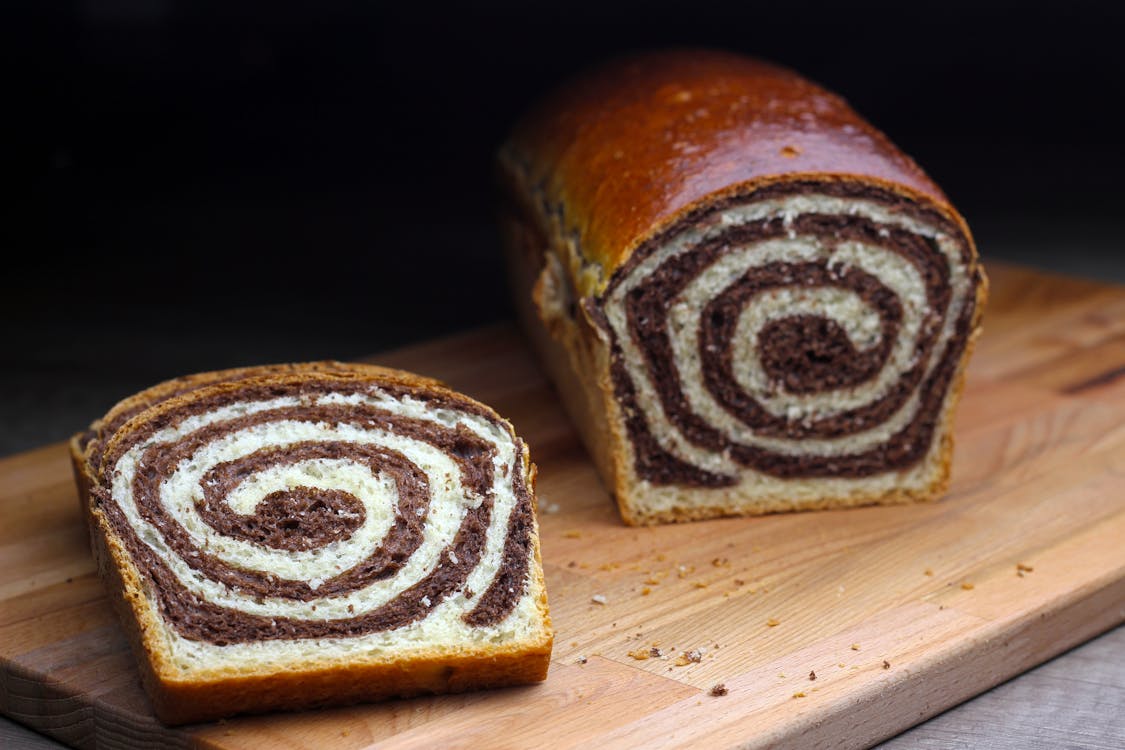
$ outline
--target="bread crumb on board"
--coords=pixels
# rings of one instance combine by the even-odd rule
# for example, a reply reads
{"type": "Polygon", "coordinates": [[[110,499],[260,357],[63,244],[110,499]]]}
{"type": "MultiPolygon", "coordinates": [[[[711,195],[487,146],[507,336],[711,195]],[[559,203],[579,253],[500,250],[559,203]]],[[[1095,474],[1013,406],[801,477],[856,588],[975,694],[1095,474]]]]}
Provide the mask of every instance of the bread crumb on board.
{"type": "Polygon", "coordinates": [[[674,663],[677,666],[686,666],[693,663],[701,663],[703,656],[703,649],[691,649],[693,650],[681,652],[674,663]]]}
{"type": "Polygon", "coordinates": [[[729,691],[724,683],[717,683],[710,688],[709,695],[713,697],[719,697],[728,695],[729,691]]]}
{"type": "Polygon", "coordinates": [[[766,622],[766,627],[775,627],[781,624],[779,619],[773,618],[769,618],[766,622]]]}
{"type": "Polygon", "coordinates": [[[648,648],[641,648],[627,652],[627,655],[636,660],[640,661],[647,660],[651,658],[655,659],[664,658],[665,652],[656,646],[648,648]]]}
{"type": "Polygon", "coordinates": [[[600,594],[595,594],[591,596],[591,602],[595,604],[603,605],[607,604],[607,599],[604,595],[600,594]]]}

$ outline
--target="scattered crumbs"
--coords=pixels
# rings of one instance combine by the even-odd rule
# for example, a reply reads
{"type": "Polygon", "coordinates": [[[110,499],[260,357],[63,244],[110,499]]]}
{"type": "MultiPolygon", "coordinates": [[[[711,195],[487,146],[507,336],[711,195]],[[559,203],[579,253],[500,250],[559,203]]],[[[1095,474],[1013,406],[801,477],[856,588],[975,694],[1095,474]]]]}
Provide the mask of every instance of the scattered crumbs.
{"type": "Polygon", "coordinates": [[[715,567],[730,567],[730,563],[728,558],[722,557],[724,558],[714,558],[710,563],[715,567]]]}
{"type": "Polygon", "coordinates": [[[692,584],[696,588],[707,588],[708,584],[705,582],[699,581],[697,581],[692,584]]]}
{"type": "Polygon", "coordinates": [[[654,577],[651,576],[643,582],[648,585],[657,585],[661,582],[654,577]]]}
{"type": "Polygon", "coordinates": [[[571,529],[564,532],[563,535],[566,538],[576,539],[581,537],[581,531],[575,529],[571,529]]]}
{"type": "Polygon", "coordinates": [[[836,665],[840,668],[845,668],[846,666],[846,664],[841,662],[836,665]]]}
{"type": "Polygon", "coordinates": [[[611,626],[612,628],[616,628],[617,627],[617,623],[615,622],[613,622],[611,626]]]}
{"type": "Polygon", "coordinates": [[[973,584],[969,582],[963,582],[961,585],[961,589],[966,590],[970,590],[974,589],[974,584],[973,584]]]}
{"type": "Polygon", "coordinates": [[[667,559],[665,554],[661,553],[655,556],[656,561],[664,561],[667,559]]]}
{"type": "Polygon", "coordinates": [[[577,562],[572,560],[567,565],[568,568],[574,568],[577,566],[577,562]]]}
{"type": "Polygon", "coordinates": [[[891,666],[889,662],[885,660],[882,662],[882,666],[884,670],[889,670],[891,666]]]}
{"type": "Polygon", "coordinates": [[[627,655],[635,660],[641,661],[642,660],[646,660],[650,658],[650,650],[642,648],[631,651],[629,651],[627,655]]]}
{"type": "Polygon", "coordinates": [[[341,731],[341,737],[346,737],[350,735],[350,730],[345,729],[341,731]]]}
{"type": "Polygon", "coordinates": [[[666,655],[663,650],[655,646],[654,646],[649,649],[649,658],[662,658],[666,655]]]}
{"type": "Polygon", "coordinates": [[[808,679],[811,681],[815,681],[817,679],[816,674],[814,670],[810,671],[808,679]]]}
{"type": "Polygon", "coordinates": [[[769,618],[766,622],[766,627],[775,627],[779,625],[780,621],[775,618],[769,618]]]}
{"type": "Polygon", "coordinates": [[[934,574],[932,570],[933,569],[928,568],[924,570],[924,575],[932,577],[934,574]]]}
{"type": "Polygon", "coordinates": [[[694,649],[692,650],[683,652],[679,655],[674,663],[677,666],[686,666],[693,663],[700,663],[703,657],[703,653],[701,649],[694,649]]]}
{"type": "Polygon", "coordinates": [[[1017,563],[1016,568],[1017,575],[1022,578],[1027,573],[1033,572],[1033,567],[1022,563],[1017,563]]]}
{"type": "Polygon", "coordinates": [[[600,565],[598,569],[606,572],[614,570],[620,568],[620,563],[614,562],[608,562],[600,565]]]}
{"type": "Polygon", "coordinates": [[[642,596],[647,596],[651,594],[651,588],[647,587],[643,587],[640,593],[641,593],[642,596]]]}
{"type": "Polygon", "coordinates": [[[713,697],[717,697],[726,696],[729,692],[724,683],[717,683],[710,688],[709,695],[713,697]]]}
{"type": "Polygon", "coordinates": [[[734,579],[733,582],[736,587],[740,587],[744,585],[745,585],[746,581],[742,579],[734,579]]]}
{"type": "Polygon", "coordinates": [[[850,645],[851,650],[856,651],[860,650],[860,646],[858,643],[854,643],[850,645]]]}
{"type": "Polygon", "coordinates": [[[596,594],[591,597],[592,603],[602,605],[604,605],[608,602],[605,596],[601,594],[596,594]]]}
{"type": "Polygon", "coordinates": [[[576,659],[576,663],[580,665],[584,665],[588,663],[588,658],[584,655],[579,655],[576,659]]]}
{"type": "Polygon", "coordinates": [[[65,582],[68,584],[72,583],[73,582],[73,578],[72,577],[68,577],[65,582]]]}
{"type": "Polygon", "coordinates": [[[677,568],[677,576],[681,579],[685,578],[695,570],[695,566],[686,566],[681,564],[677,568]]]}
{"type": "Polygon", "coordinates": [[[558,503],[553,502],[546,505],[545,512],[548,514],[556,514],[560,511],[560,507],[558,503]]]}
{"type": "Polygon", "coordinates": [[[798,146],[792,145],[785,145],[779,150],[780,155],[785,158],[794,158],[800,154],[801,150],[798,146]]]}
{"type": "Polygon", "coordinates": [[[350,614],[354,614],[355,608],[354,610],[354,605],[350,604],[349,604],[347,608],[347,609],[350,614]]]}
{"type": "Polygon", "coordinates": [[[946,605],[942,604],[943,605],[939,605],[939,611],[944,610],[946,609],[946,605]]]}
{"type": "Polygon", "coordinates": [[[802,691],[798,691],[800,692],[795,692],[792,697],[796,699],[797,698],[802,698],[806,697],[806,693],[802,691]]]}
{"type": "Polygon", "coordinates": [[[786,674],[783,673],[779,673],[778,676],[779,679],[784,679],[786,678],[786,674]]]}
{"type": "Polygon", "coordinates": [[[580,644],[576,641],[572,641],[570,645],[572,646],[570,647],[576,647],[580,644]]]}

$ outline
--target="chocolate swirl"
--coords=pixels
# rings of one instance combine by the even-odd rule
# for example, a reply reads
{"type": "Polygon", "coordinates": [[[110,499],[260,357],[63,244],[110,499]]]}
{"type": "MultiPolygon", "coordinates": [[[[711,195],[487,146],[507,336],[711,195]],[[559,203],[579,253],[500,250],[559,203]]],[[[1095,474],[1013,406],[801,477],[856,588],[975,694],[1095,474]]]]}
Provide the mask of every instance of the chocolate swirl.
{"type": "Polygon", "coordinates": [[[477,404],[421,388],[320,374],[254,379],[201,387],[132,417],[107,444],[95,501],[150,587],[162,617],[185,639],[221,645],[276,639],[347,638],[402,628],[437,616],[466,629],[498,626],[516,608],[528,587],[533,519],[531,492],[526,480],[526,449],[507,425],[477,404]]]}
{"type": "Polygon", "coordinates": [[[611,374],[633,447],[637,475],[651,483],[719,487],[736,485],[747,471],[781,479],[807,477],[862,477],[914,467],[933,447],[935,429],[971,329],[978,278],[970,270],[969,245],[960,230],[944,216],[881,189],[840,183],[799,182],[776,186],[712,205],[682,220],[637,250],[613,278],[595,313],[608,332],[613,348],[611,374]]]}

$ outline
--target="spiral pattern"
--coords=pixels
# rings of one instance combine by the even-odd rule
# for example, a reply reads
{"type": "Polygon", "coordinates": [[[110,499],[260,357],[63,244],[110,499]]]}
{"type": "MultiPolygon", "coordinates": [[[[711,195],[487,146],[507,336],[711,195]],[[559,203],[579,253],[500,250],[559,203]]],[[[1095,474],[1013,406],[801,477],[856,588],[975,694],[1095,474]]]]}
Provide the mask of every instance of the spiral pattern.
{"type": "Polygon", "coordinates": [[[349,639],[428,627],[471,640],[498,629],[514,613],[529,616],[529,571],[534,523],[525,446],[500,419],[475,403],[419,388],[318,375],[314,377],[285,376],[203,388],[134,417],[109,443],[97,496],[100,507],[141,573],[151,581],[161,616],[186,640],[217,646],[297,639],[349,639]]]}
{"type": "Polygon", "coordinates": [[[612,375],[634,449],[637,475],[655,484],[732,486],[750,472],[768,477],[865,477],[913,466],[931,449],[944,401],[967,341],[975,305],[976,280],[964,234],[946,217],[880,190],[832,184],[801,184],[766,190],[747,198],[731,200],[685,219],[638,251],[612,280],[601,307],[613,345],[612,375]]]}

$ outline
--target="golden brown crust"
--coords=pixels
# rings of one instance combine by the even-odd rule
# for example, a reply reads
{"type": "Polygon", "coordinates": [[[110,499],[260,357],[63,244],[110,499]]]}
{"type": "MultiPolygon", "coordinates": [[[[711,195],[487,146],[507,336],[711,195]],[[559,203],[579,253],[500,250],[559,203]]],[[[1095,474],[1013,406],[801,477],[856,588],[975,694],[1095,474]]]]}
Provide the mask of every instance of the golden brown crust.
{"type": "MultiPolygon", "coordinates": [[[[158,718],[168,725],[183,724],[242,713],[297,709],[536,682],[546,679],[553,639],[549,617],[537,526],[532,534],[532,589],[539,592],[536,603],[543,625],[538,641],[447,650],[436,645],[428,655],[402,661],[392,655],[366,656],[354,654],[332,661],[311,657],[306,662],[289,664],[283,672],[267,667],[257,672],[243,668],[215,669],[188,679],[169,658],[164,627],[151,596],[144,594],[148,585],[101,508],[92,501],[84,505],[90,525],[92,548],[111,601],[125,627],[140,667],[142,680],[158,718]]],[[[354,363],[317,362],[226,370],[167,381],[118,404],[95,428],[109,423],[112,415],[128,412],[132,416],[104,439],[100,455],[109,455],[136,427],[211,394],[263,384],[280,385],[314,381],[374,381],[383,385],[425,390],[426,395],[454,399],[512,429],[510,424],[489,407],[449,389],[436,380],[380,366],[354,363]]],[[[112,467],[99,465],[98,476],[90,476],[86,441],[86,432],[72,438],[71,453],[80,493],[89,496],[91,487],[112,467]]],[[[534,506],[535,467],[523,445],[522,460],[534,506]]]]}
{"type": "Polygon", "coordinates": [[[699,205],[725,195],[740,195],[777,182],[799,179],[844,179],[876,185],[930,204],[968,230],[942,192],[917,165],[838,97],[785,68],[729,53],[703,50],[649,53],[620,60],[557,91],[519,123],[501,153],[501,166],[520,192],[533,193],[548,213],[561,211],[559,235],[574,239],[585,261],[595,265],[600,277],[597,282],[578,280],[582,294],[600,292],[609,278],[640,244],[699,205]]]}

